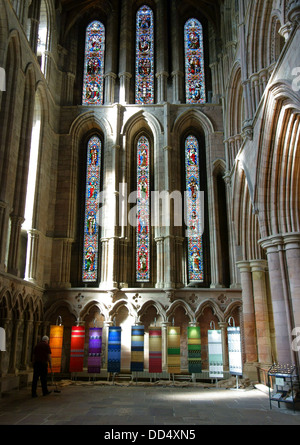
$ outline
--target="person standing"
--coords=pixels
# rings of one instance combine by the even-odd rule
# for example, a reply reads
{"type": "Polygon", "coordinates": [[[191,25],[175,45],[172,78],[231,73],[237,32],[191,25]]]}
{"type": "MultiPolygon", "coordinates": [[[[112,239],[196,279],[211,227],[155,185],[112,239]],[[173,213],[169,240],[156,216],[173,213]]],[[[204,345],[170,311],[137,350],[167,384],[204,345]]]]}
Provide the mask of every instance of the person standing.
{"type": "Polygon", "coordinates": [[[49,336],[43,336],[42,341],[37,344],[34,349],[33,354],[33,364],[34,370],[32,384],[32,397],[37,397],[37,384],[40,377],[41,382],[43,397],[51,393],[51,391],[48,391],[47,382],[48,366],[48,362],[52,372],[51,349],[49,343],[49,336]]]}

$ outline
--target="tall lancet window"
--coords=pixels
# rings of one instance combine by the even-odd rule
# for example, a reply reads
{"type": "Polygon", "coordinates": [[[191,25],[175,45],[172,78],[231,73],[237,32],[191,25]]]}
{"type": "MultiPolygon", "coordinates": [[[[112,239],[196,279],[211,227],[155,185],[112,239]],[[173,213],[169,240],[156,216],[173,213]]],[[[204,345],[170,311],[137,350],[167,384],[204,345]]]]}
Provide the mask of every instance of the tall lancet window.
{"type": "Polygon", "coordinates": [[[141,136],[138,141],[137,146],[137,219],[136,242],[136,278],[137,282],[150,282],[150,146],[149,141],[146,136],[141,136]]]}
{"type": "Polygon", "coordinates": [[[135,92],[137,104],[154,104],[154,26],[153,11],[147,6],[143,6],[137,11],[136,28],[136,92],[135,92]]]}
{"type": "Polygon", "coordinates": [[[83,282],[96,282],[98,278],[98,256],[100,228],[97,223],[97,215],[99,204],[99,200],[98,198],[100,190],[101,170],[101,156],[102,144],[100,139],[98,136],[94,136],[88,141],[87,152],[86,190],[85,197],[84,237],[83,248],[83,265],[82,278],[83,282]]]}
{"type": "Polygon", "coordinates": [[[93,21],[87,28],[86,32],[85,55],[84,71],[83,92],[83,105],[102,105],[103,103],[104,68],[105,42],[105,27],[100,21],[93,21]]]}
{"type": "Polygon", "coordinates": [[[184,30],[185,42],[185,54],[186,96],[186,102],[190,104],[201,104],[206,102],[205,82],[204,59],[203,30],[201,23],[195,19],[191,19],[186,22],[184,30]]]}
{"type": "Polygon", "coordinates": [[[198,141],[194,136],[190,135],[185,139],[185,157],[186,179],[186,189],[187,193],[186,200],[186,219],[187,227],[188,249],[188,273],[189,281],[204,282],[203,265],[202,225],[202,214],[200,182],[199,149],[199,145],[198,141]]]}

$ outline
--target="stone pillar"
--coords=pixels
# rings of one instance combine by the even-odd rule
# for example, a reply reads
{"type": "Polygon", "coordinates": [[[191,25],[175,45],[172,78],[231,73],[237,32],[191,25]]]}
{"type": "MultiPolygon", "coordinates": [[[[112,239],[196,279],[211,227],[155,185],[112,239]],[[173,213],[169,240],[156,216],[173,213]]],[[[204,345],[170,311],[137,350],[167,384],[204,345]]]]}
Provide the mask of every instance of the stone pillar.
{"type": "Polygon", "coordinates": [[[291,334],[292,330],[291,311],[288,293],[288,287],[289,287],[285,264],[284,242],[281,236],[274,236],[260,241],[261,246],[266,252],[268,260],[268,267],[269,271],[271,295],[273,310],[273,316],[275,328],[275,335],[277,355],[276,360],[281,363],[289,363],[293,362],[293,355],[291,349],[291,334]]]}
{"type": "Polygon", "coordinates": [[[156,37],[155,41],[156,47],[155,56],[156,54],[157,84],[157,103],[162,103],[167,101],[167,90],[168,68],[168,39],[167,16],[167,8],[168,8],[166,0],[162,0],[157,3],[157,15],[159,19],[156,23],[156,37]]]}
{"type": "Polygon", "coordinates": [[[260,364],[268,366],[272,364],[272,353],[269,320],[269,314],[267,298],[266,278],[267,262],[263,260],[250,261],[250,264],[252,275],[253,290],[256,326],[258,351],[258,357],[260,364]]]}
{"type": "Polygon", "coordinates": [[[246,363],[257,363],[258,359],[257,352],[257,343],[255,321],[255,314],[254,301],[251,270],[249,262],[238,262],[237,265],[240,271],[242,291],[243,309],[244,342],[245,346],[245,351],[246,363]]]}
{"type": "Polygon", "coordinates": [[[104,76],[105,82],[105,87],[104,91],[105,95],[104,100],[104,104],[113,104],[114,102],[115,82],[117,77],[116,74],[112,73],[108,73],[104,76]]]}
{"type": "Polygon", "coordinates": [[[119,74],[120,82],[119,102],[124,105],[130,103],[130,81],[132,77],[132,76],[129,72],[124,72],[119,74]]]}
{"type": "MultiPolygon", "coordinates": [[[[289,281],[290,298],[292,314],[293,318],[293,328],[300,328],[300,234],[298,233],[292,234],[284,235],[284,241],[286,257],[286,262],[289,281]]],[[[298,351],[296,357],[298,366],[300,363],[300,351],[298,351]]]]}
{"type": "Polygon", "coordinates": [[[175,249],[174,242],[174,237],[172,236],[167,236],[165,237],[164,238],[164,242],[163,246],[164,250],[164,287],[169,288],[173,288],[175,287],[174,276],[174,272],[175,262],[174,253],[175,249]]]}
{"type": "Polygon", "coordinates": [[[223,363],[224,371],[228,371],[229,367],[228,347],[227,344],[227,331],[228,323],[226,322],[219,322],[219,327],[221,330],[222,347],[223,363]]]}
{"type": "Polygon", "coordinates": [[[157,103],[163,103],[167,101],[167,83],[168,73],[164,71],[156,74],[157,80],[157,103]]]}
{"type": "Polygon", "coordinates": [[[224,176],[224,181],[226,186],[227,208],[228,206],[227,217],[228,226],[229,248],[229,253],[230,267],[231,277],[230,288],[235,289],[239,288],[241,286],[238,282],[237,272],[237,268],[235,258],[234,227],[230,216],[232,213],[232,208],[231,183],[231,177],[228,171],[224,176]]]}
{"type": "MultiPolygon", "coordinates": [[[[0,326],[5,330],[6,336],[6,343],[7,341],[7,336],[9,324],[11,323],[11,320],[9,319],[2,319],[0,323],[0,326]]],[[[10,353],[10,347],[9,350],[5,352],[3,351],[1,352],[0,350],[0,378],[4,376],[7,373],[4,373],[3,366],[3,355],[8,353],[9,351],[10,353]]]]}
{"type": "Polygon", "coordinates": [[[10,354],[9,373],[12,374],[16,374],[17,371],[16,366],[16,357],[17,353],[18,337],[19,329],[23,321],[24,320],[12,320],[12,326],[13,328],[11,346],[10,354]]]}
{"type": "Polygon", "coordinates": [[[113,322],[110,320],[108,321],[104,321],[102,335],[102,350],[105,349],[104,355],[105,359],[105,365],[104,369],[108,370],[107,369],[108,359],[108,335],[109,327],[112,326],[113,326],[113,322]]]}
{"type": "Polygon", "coordinates": [[[185,265],[184,267],[184,262],[183,258],[184,258],[183,248],[184,238],[182,237],[177,237],[179,236],[175,237],[175,262],[176,260],[175,267],[176,276],[175,278],[176,284],[176,288],[183,288],[184,286],[184,272],[183,272],[185,265]]]}
{"type": "Polygon", "coordinates": [[[183,96],[183,86],[184,73],[181,71],[177,70],[172,72],[172,83],[173,103],[175,104],[179,104],[181,103],[181,99],[183,96]]]}
{"type": "Polygon", "coordinates": [[[22,346],[22,355],[21,359],[20,370],[27,370],[28,368],[28,362],[29,342],[29,337],[33,323],[33,321],[31,320],[26,320],[24,323],[24,330],[22,346]]]}
{"type": "Polygon", "coordinates": [[[107,34],[109,37],[105,43],[105,73],[104,77],[105,81],[104,92],[104,104],[110,104],[114,103],[115,99],[115,82],[117,77],[116,73],[118,56],[118,21],[117,12],[115,9],[108,15],[107,28],[107,34]]]}
{"type": "MultiPolygon", "coordinates": [[[[33,324],[33,342],[32,340],[33,347],[33,349],[38,342],[38,339],[39,329],[42,322],[38,321],[34,321],[33,324]]],[[[32,357],[31,358],[32,360],[32,357]]]]}
{"type": "Polygon", "coordinates": [[[4,271],[5,254],[6,246],[6,241],[7,237],[6,228],[7,223],[6,222],[6,212],[7,204],[4,202],[0,200],[0,271],[4,271]]]}
{"type": "Polygon", "coordinates": [[[39,247],[39,233],[36,229],[32,229],[27,232],[28,233],[27,252],[26,260],[25,279],[29,281],[36,282],[37,276],[38,249],[39,247]]]}
{"type": "Polygon", "coordinates": [[[181,21],[178,13],[179,9],[179,0],[173,0],[170,2],[171,14],[171,19],[172,25],[171,30],[172,52],[170,61],[173,85],[173,103],[179,104],[184,103],[185,99],[184,88],[184,46],[181,32],[177,32],[180,28],[181,21]]]}
{"type": "Polygon", "coordinates": [[[70,285],[70,272],[71,252],[73,240],[66,238],[64,239],[63,240],[63,244],[62,248],[63,248],[62,254],[61,275],[61,282],[64,287],[69,287],[70,285]]]}
{"type": "Polygon", "coordinates": [[[15,215],[11,215],[11,220],[10,243],[9,245],[8,266],[7,264],[8,272],[14,275],[18,276],[18,268],[19,254],[20,238],[22,225],[24,221],[23,217],[15,215]]]}
{"type": "Polygon", "coordinates": [[[41,338],[38,340],[42,340],[40,339],[45,335],[50,336],[50,324],[52,324],[48,321],[44,321],[43,323],[42,330],[41,338]]]}
{"type": "Polygon", "coordinates": [[[157,255],[156,253],[157,277],[156,276],[157,280],[155,287],[158,288],[163,288],[164,286],[164,259],[163,242],[163,238],[161,237],[157,237],[159,238],[155,238],[156,245],[156,249],[157,255]]]}
{"type": "Polygon", "coordinates": [[[100,287],[105,288],[105,284],[107,281],[107,265],[108,245],[108,239],[104,238],[102,238],[101,241],[102,245],[101,252],[101,269],[100,276],[101,280],[100,287]]]}
{"type": "Polygon", "coordinates": [[[130,80],[132,76],[132,71],[133,60],[134,54],[132,54],[132,44],[135,34],[134,30],[135,28],[131,25],[134,23],[133,10],[131,2],[124,0],[121,3],[120,30],[120,35],[119,39],[120,43],[119,50],[119,72],[120,84],[119,101],[121,104],[125,104],[130,103],[130,80]]]}
{"type": "Polygon", "coordinates": [[[162,369],[166,371],[167,369],[167,328],[172,324],[169,322],[162,322],[162,363],[162,369]]]}

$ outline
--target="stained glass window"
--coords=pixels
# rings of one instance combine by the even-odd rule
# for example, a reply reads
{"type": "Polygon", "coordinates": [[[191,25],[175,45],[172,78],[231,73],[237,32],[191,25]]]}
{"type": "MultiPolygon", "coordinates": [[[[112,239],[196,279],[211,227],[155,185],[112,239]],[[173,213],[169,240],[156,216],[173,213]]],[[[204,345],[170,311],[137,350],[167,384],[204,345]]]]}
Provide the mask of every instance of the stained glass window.
{"type": "Polygon", "coordinates": [[[154,30],[153,11],[147,6],[143,6],[137,11],[136,28],[136,104],[154,104],[154,30]]]}
{"type": "Polygon", "coordinates": [[[101,157],[101,141],[98,136],[94,136],[88,141],[87,154],[86,190],[85,201],[84,239],[83,256],[83,272],[82,276],[83,282],[93,282],[97,281],[98,273],[98,257],[99,235],[99,227],[97,223],[98,201],[98,197],[100,189],[101,157]]]}
{"type": "Polygon", "coordinates": [[[104,66],[105,42],[105,27],[100,21],[93,21],[87,28],[86,34],[85,53],[84,75],[83,90],[83,105],[102,105],[103,103],[104,66]]]}
{"type": "Polygon", "coordinates": [[[201,212],[200,187],[199,151],[199,147],[198,140],[193,136],[188,136],[185,142],[185,156],[186,178],[186,189],[187,193],[186,202],[187,210],[186,208],[188,244],[188,270],[189,280],[192,281],[203,282],[203,254],[202,235],[201,212]]]}
{"type": "Polygon", "coordinates": [[[185,53],[186,87],[186,102],[192,104],[200,104],[206,102],[205,83],[204,58],[203,37],[203,29],[201,23],[195,19],[191,19],[186,22],[184,30],[185,42],[185,53]]]}
{"type": "Polygon", "coordinates": [[[150,279],[150,164],[149,160],[150,156],[150,145],[148,140],[145,136],[141,136],[138,141],[137,146],[137,210],[136,253],[136,276],[137,282],[148,282],[150,279]]]}

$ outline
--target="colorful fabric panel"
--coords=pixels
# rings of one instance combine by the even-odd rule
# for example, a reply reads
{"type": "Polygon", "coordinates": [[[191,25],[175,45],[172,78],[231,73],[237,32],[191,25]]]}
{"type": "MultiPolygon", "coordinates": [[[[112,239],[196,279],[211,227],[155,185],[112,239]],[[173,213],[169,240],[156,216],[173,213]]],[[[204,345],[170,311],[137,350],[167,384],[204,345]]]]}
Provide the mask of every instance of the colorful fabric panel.
{"type": "Polygon", "coordinates": [[[133,326],[132,328],[131,345],[131,371],[134,372],[142,372],[144,369],[144,326],[133,326]]]}
{"type": "Polygon", "coordinates": [[[88,373],[100,373],[101,369],[101,363],[102,341],[102,328],[90,328],[89,333],[89,342],[88,363],[87,367],[88,369],[88,373]]]}

